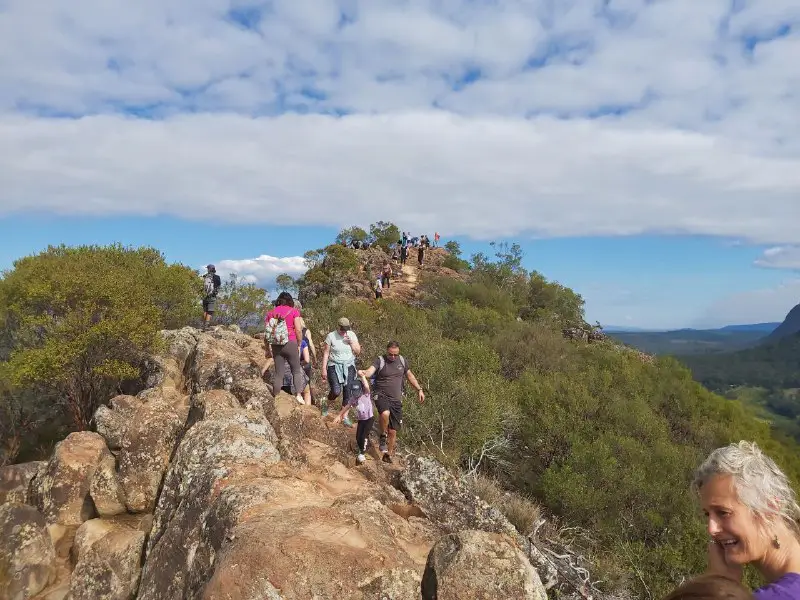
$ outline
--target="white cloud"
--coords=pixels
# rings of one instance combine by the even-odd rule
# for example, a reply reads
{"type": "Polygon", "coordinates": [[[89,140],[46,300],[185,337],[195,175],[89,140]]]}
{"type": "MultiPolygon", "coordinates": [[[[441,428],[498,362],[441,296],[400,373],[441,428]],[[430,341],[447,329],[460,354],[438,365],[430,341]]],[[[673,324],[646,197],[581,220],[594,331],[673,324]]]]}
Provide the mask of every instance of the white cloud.
{"type": "Polygon", "coordinates": [[[0,215],[29,211],[92,215],[161,214],[228,221],[339,225],[388,218],[444,233],[491,237],[529,232],[549,236],[655,232],[705,234],[773,244],[800,244],[794,221],[800,216],[800,121],[796,118],[800,72],[786,67],[800,63],[800,4],[795,0],[748,1],[540,0],[144,0],[7,0],[0,5],[0,215]]]}
{"type": "Polygon", "coordinates": [[[761,256],[753,263],[757,266],[767,268],[794,270],[800,270],[800,247],[796,246],[776,246],[765,250],[761,256]]]}
{"type": "Polygon", "coordinates": [[[186,115],[150,122],[110,115],[63,121],[0,116],[0,181],[4,181],[0,215],[31,210],[90,215],[162,214],[240,223],[315,224],[343,225],[389,219],[402,223],[412,219],[415,228],[483,237],[516,235],[528,231],[550,236],[635,234],[645,232],[680,232],[738,237],[761,243],[800,243],[796,219],[800,214],[800,160],[752,155],[707,135],[658,129],[636,129],[611,123],[541,119],[525,121],[495,117],[458,117],[438,112],[343,117],[290,115],[256,119],[235,115],[186,115]]]}
{"type": "Polygon", "coordinates": [[[790,279],[776,287],[746,291],[721,299],[708,308],[703,317],[696,323],[696,327],[718,327],[733,324],[740,324],[782,321],[786,315],[800,300],[800,279],[790,279]]]}
{"type": "Polygon", "coordinates": [[[244,259],[224,259],[215,264],[218,273],[223,279],[234,273],[243,281],[249,283],[255,283],[271,291],[274,286],[276,277],[281,274],[286,273],[296,278],[305,272],[306,268],[303,257],[275,257],[267,255],[262,255],[256,258],[244,259]]]}

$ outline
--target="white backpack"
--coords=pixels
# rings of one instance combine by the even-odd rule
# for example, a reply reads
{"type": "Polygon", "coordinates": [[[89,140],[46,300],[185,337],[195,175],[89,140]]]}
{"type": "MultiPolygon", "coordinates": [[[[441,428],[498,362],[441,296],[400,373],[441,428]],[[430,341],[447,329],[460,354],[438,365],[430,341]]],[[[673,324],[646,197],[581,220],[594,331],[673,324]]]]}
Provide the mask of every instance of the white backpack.
{"type": "Polygon", "coordinates": [[[283,346],[289,342],[289,334],[287,324],[285,318],[278,315],[272,317],[267,321],[265,337],[268,343],[272,345],[283,346]]]}

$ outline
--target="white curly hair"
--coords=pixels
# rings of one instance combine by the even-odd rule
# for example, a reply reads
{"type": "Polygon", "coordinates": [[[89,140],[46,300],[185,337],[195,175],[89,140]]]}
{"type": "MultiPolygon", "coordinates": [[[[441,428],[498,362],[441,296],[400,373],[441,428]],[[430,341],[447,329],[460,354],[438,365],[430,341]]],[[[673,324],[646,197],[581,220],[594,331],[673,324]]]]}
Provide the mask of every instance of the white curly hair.
{"type": "Polygon", "coordinates": [[[734,484],[739,500],[753,512],[767,522],[779,519],[796,535],[800,535],[800,507],[797,502],[795,493],[791,486],[787,477],[774,461],[762,451],[755,442],[741,441],[714,450],[695,472],[692,487],[695,494],[699,495],[702,486],[716,475],[729,475],[733,477],[734,484]]]}

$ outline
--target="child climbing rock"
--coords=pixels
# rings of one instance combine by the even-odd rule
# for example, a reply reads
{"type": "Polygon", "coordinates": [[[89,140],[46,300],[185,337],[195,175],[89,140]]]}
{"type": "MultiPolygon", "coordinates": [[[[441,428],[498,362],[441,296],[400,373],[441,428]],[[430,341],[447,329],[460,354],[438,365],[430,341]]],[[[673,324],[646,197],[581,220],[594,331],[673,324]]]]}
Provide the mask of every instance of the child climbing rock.
{"type": "Polygon", "coordinates": [[[369,433],[372,428],[374,420],[374,414],[369,384],[365,376],[361,375],[358,379],[351,384],[348,403],[343,407],[341,411],[334,419],[334,423],[338,423],[342,420],[352,407],[355,407],[356,415],[358,421],[356,435],[356,440],[358,448],[357,464],[363,464],[366,459],[365,454],[367,447],[369,433]]]}

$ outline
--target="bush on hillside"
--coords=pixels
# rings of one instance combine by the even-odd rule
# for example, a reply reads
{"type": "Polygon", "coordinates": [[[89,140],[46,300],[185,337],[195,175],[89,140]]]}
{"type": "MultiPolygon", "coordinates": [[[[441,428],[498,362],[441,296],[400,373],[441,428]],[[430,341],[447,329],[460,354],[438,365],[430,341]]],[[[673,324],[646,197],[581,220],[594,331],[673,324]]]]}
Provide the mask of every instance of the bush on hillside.
{"type": "MultiPolygon", "coordinates": [[[[520,268],[516,251],[502,248],[496,260],[480,259],[466,281],[427,277],[421,284],[421,309],[386,300],[378,305],[322,297],[314,302],[314,319],[322,315],[329,328],[341,314],[352,318],[365,350],[358,363],[367,367],[389,339],[396,338],[428,395],[425,404],[418,404],[413,393],[407,394],[401,440],[416,451],[429,452],[447,463],[494,477],[501,488],[534,501],[566,523],[589,530],[593,541],[593,560],[601,567],[607,590],[627,585],[636,596],[661,597],[687,576],[704,570],[705,536],[699,510],[688,491],[692,471],[713,448],[742,439],[756,440],[783,467],[794,481],[800,481],[800,458],[795,444],[774,438],[769,427],[739,403],[712,394],[693,381],[690,374],[674,360],[663,359],[650,363],[610,342],[588,344],[564,340],[560,328],[583,318],[583,300],[569,289],[520,268]]],[[[514,524],[527,528],[529,508],[520,506],[514,524]]]]}
{"type": "Polygon", "coordinates": [[[60,417],[72,429],[86,429],[97,407],[113,396],[123,382],[139,379],[142,359],[158,347],[160,329],[181,327],[198,314],[201,282],[195,271],[183,266],[167,264],[159,252],[151,248],[130,248],[114,246],[51,247],[40,254],[19,259],[0,281],[0,316],[4,325],[4,359],[0,366],[2,409],[5,414],[16,415],[12,421],[3,420],[4,436],[14,437],[20,430],[35,431],[41,420],[50,416],[36,401],[57,407],[60,417]]]}
{"type": "MultiPolygon", "coordinates": [[[[271,305],[268,296],[267,291],[253,283],[242,282],[235,273],[232,273],[219,289],[214,322],[223,325],[237,325],[243,329],[249,329],[260,328],[263,324],[263,317],[271,305]]],[[[284,280],[284,287],[288,287],[288,283],[284,280]]]]}

